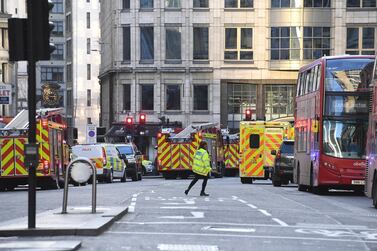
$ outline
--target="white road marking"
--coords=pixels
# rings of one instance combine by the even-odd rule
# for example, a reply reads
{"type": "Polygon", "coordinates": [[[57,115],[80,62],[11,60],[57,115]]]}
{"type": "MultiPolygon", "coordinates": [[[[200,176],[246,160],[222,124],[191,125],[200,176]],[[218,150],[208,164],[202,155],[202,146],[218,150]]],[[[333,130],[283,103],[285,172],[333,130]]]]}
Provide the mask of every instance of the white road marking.
{"type": "Polygon", "coordinates": [[[257,210],[259,211],[266,216],[273,216],[265,210],[259,209],[257,210]]]}
{"type": "Polygon", "coordinates": [[[225,201],[221,198],[219,198],[218,200],[219,202],[223,202],[225,201]]]}
{"type": "Polygon", "coordinates": [[[163,251],[217,251],[219,250],[217,246],[207,245],[193,245],[175,244],[160,244],[156,247],[160,250],[163,251]]]}
{"type": "Polygon", "coordinates": [[[246,204],[247,202],[241,199],[237,200],[242,203],[246,204]]]}
{"type": "Polygon", "coordinates": [[[324,224],[308,223],[298,223],[297,222],[296,227],[301,228],[314,228],[319,229],[317,228],[326,229],[342,229],[359,230],[370,230],[367,226],[359,225],[337,225],[331,224],[333,225],[328,224],[324,224]]]}
{"type": "MultiPolygon", "coordinates": [[[[186,222],[180,221],[169,221],[143,222],[123,221],[119,221],[114,223],[117,224],[140,225],[208,225],[231,226],[235,226],[256,227],[279,228],[283,227],[282,225],[268,224],[257,224],[237,223],[212,222],[199,222],[191,221],[193,222],[185,221],[186,222]]],[[[377,229],[371,229],[366,226],[359,226],[355,225],[355,227],[343,225],[333,225],[333,228],[327,228],[328,230],[332,229],[339,230],[346,230],[353,229],[363,231],[376,231],[377,233],[377,229]]],[[[324,229],[317,227],[315,223],[311,228],[309,223],[306,227],[302,226],[303,229],[324,229]]],[[[296,225],[288,225],[283,228],[291,228],[296,229],[300,228],[296,225]]]]}
{"type": "Polygon", "coordinates": [[[132,202],[136,202],[137,198],[135,197],[131,199],[132,202]]]}
{"type": "Polygon", "coordinates": [[[135,210],[137,198],[138,197],[140,193],[136,193],[138,194],[133,194],[130,205],[128,208],[128,212],[131,213],[135,212],[135,210]]]}
{"type": "Polygon", "coordinates": [[[198,207],[192,206],[163,206],[159,208],[162,209],[192,209],[190,210],[198,209],[198,207]]]}
{"type": "Polygon", "coordinates": [[[203,227],[202,230],[218,231],[223,232],[235,232],[248,233],[252,233],[256,231],[255,229],[249,228],[230,228],[218,227],[214,227],[206,226],[208,227],[203,227]]]}
{"type": "Polygon", "coordinates": [[[193,200],[184,200],[184,203],[176,202],[163,203],[161,204],[168,205],[191,205],[195,204],[195,201],[193,200]]]}
{"type": "Polygon", "coordinates": [[[192,212],[190,213],[194,216],[166,216],[160,217],[158,218],[169,219],[197,219],[204,218],[204,212],[192,212]]]}
{"type": "Polygon", "coordinates": [[[147,201],[151,200],[149,199],[151,198],[146,196],[145,199],[147,201]]]}
{"type": "Polygon", "coordinates": [[[209,198],[205,198],[204,201],[209,202],[211,200],[209,198]]]}
{"type": "Polygon", "coordinates": [[[272,218],[272,220],[276,222],[280,225],[284,227],[287,227],[288,225],[288,224],[281,220],[277,218],[272,218]]]}
{"type": "Polygon", "coordinates": [[[233,201],[234,200],[237,200],[239,198],[236,196],[232,196],[233,201]]]}
{"type": "Polygon", "coordinates": [[[257,207],[251,204],[248,204],[246,205],[254,209],[257,209],[257,207]]]}
{"type": "Polygon", "coordinates": [[[217,239],[221,237],[245,238],[249,239],[253,238],[256,239],[267,239],[290,240],[299,240],[320,241],[339,242],[362,243],[370,243],[377,244],[377,241],[373,241],[354,239],[347,238],[347,239],[326,238],[306,237],[282,236],[261,235],[243,234],[238,235],[236,234],[208,233],[190,233],[184,232],[180,233],[174,232],[140,232],[134,231],[136,232],[128,231],[108,231],[103,234],[108,234],[112,235],[116,234],[123,235],[139,235],[146,236],[150,235],[171,236],[201,236],[214,237],[217,239]]]}

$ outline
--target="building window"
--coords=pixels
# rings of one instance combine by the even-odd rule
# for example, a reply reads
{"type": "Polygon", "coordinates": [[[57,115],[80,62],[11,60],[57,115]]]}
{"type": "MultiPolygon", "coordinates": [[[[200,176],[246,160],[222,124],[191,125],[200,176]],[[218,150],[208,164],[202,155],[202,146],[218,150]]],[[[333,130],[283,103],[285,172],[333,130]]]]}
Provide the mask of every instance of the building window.
{"type": "Polygon", "coordinates": [[[196,8],[209,8],[209,5],[208,0],[193,0],[193,7],[196,8]]]}
{"type": "Polygon", "coordinates": [[[193,90],[193,101],[194,105],[193,109],[196,110],[200,111],[204,111],[208,110],[208,85],[194,85],[193,90]]]}
{"type": "Polygon", "coordinates": [[[92,120],[91,117],[87,117],[87,124],[92,124],[92,120]]]}
{"type": "Polygon", "coordinates": [[[143,60],[148,61],[153,61],[154,57],[154,30],[152,26],[147,26],[143,27],[140,27],[140,45],[141,51],[140,58],[143,62],[143,60]]]}
{"type": "Polygon", "coordinates": [[[52,0],[52,2],[54,5],[51,11],[51,13],[58,14],[63,14],[64,12],[63,4],[63,0],[52,0]]]}
{"type": "MultiPolygon", "coordinates": [[[[68,14],[66,17],[66,24],[65,22],[66,29],[66,33],[70,33],[72,30],[71,14],[68,14]]],[[[63,21],[62,23],[62,28],[63,26],[63,21]]]]}
{"type": "Polygon", "coordinates": [[[8,29],[6,28],[0,28],[1,32],[1,46],[2,48],[7,50],[9,46],[8,45],[8,29]]]}
{"type": "Polygon", "coordinates": [[[72,108],[73,104],[72,90],[67,90],[66,93],[66,104],[68,109],[72,108]]]}
{"type": "Polygon", "coordinates": [[[1,71],[0,75],[1,74],[0,78],[2,83],[8,83],[8,64],[6,63],[2,63],[1,66],[1,71]]]}
{"type": "Polygon", "coordinates": [[[193,30],[193,59],[196,60],[208,60],[209,58],[209,45],[208,41],[209,41],[208,31],[208,27],[194,27],[193,30]]]}
{"type": "Polygon", "coordinates": [[[52,52],[51,57],[52,60],[63,60],[64,58],[64,44],[59,44],[55,43],[55,50],[52,52]]]}
{"type": "Polygon", "coordinates": [[[72,40],[70,39],[66,41],[66,59],[68,60],[72,60],[72,40]]]}
{"type": "Polygon", "coordinates": [[[224,60],[253,60],[253,42],[252,44],[253,38],[253,32],[252,28],[225,28],[225,45],[224,60]]]}
{"type": "Polygon", "coordinates": [[[91,80],[91,64],[87,64],[87,80],[91,80]]]}
{"type": "Polygon", "coordinates": [[[181,0],[165,0],[165,7],[168,8],[181,8],[181,0]]]}
{"type": "Polygon", "coordinates": [[[145,111],[146,110],[150,110],[150,111],[154,110],[154,85],[150,84],[145,84],[141,85],[141,110],[145,111]]]}
{"type": "Polygon", "coordinates": [[[166,45],[166,59],[169,60],[180,60],[181,58],[181,27],[166,27],[165,32],[166,30],[166,39],[165,37],[166,45]]]}
{"type": "Polygon", "coordinates": [[[301,1],[302,0],[271,0],[271,8],[298,8],[302,6],[301,1]]]}
{"type": "Polygon", "coordinates": [[[51,33],[52,36],[61,37],[64,35],[64,30],[63,21],[52,21],[54,25],[54,27],[51,33]]]}
{"type": "Polygon", "coordinates": [[[91,39],[89,38],[87,38],[87,54],[91,54],[91,39]]]}
{"type": "Polygon", "coordinates": [[[153,9],[153,4],[154,4],[153,2],[155,1],[151,0],[140,0],[140,9],[153,9]]]}
{"type": "Polygon", "coordinates": [[[304,27],[304,35],[303,42],[304,54],[304,59],[317,59],[325,55],[329,56],[330,54],[330,27],[304,27]]]}
{"type": "Polygon", "coordinates": [[[130,61],[131,59],[131,41],[130,28],[128,25],[127,27],[123,27],[123,61],[130,61]]]}
{"type": "Polygon", "coordinates": [[[291,60],[289,59],[300,60],[300,40],[298,36],[300,33],[300,27],[271,27],[271,60],[291,60]]]}
{"type": "Polygon", "coordinates": [[[91,105],[91,89],[87,89],[87,106],[90,107],[91,105]]]}
{"type": "Polygon", "coordinates": [[[64,79],[64,67],[41,67],[41,81],[44,82],[48,82],[63,83],[64,79]]]}
{"type": "Polygon", "coordinates": [[[294,112],[295,85],[265,85],[265,111],[266,121],[283,117],[293,116],[294,112]]]}
{"type": "Polygon", "coordinates": [[[90,18],[90,12],[87,12],[86,17],[87,29],[90,29],[91,28],[91,24],[89,23],[91,23],[90,18]]]}
{"type": "Polygon", "coordinates": [[[124,84],[123,87],[123,110],[128,111],[132,110],[131,109],[131,85],[129,84],[124,84]]]}
{"type": "Polygon", "coordinates": [[[304,7],[313,8],[313,7],[316,8],[326,8],[331,7],[331,0],[304,0],[304,7]]]}
{"type": "Polygon", "coordinates": [[[360,54],[365,55],[374,55],[376,50],[375,46],[376,36],[375,28],[373,27],[355,27],[351,28],[347,28],[347,46],[346,53],[349,54],[356,55],[360,54]]]}
{"type": "Polygon", "coordinates": [[[376,0],[347,0],[347,7],[353,8],[353,7],[357,8],[361,8],[376,7],[376,0]]]}
{"type": "Polygon", "coordinates": [[[122,0],[122,8],[123,10],[127,10],[130,9],[130,0],[122,0]]]}
{"type": "Polygon", "coordinates": [[[166,110],[181,110],[181,100],[180,85],[166,85],[166,110]]]}
{"type": "Polygon", "coordinates": [[[0,13],[5,13],[5,8],[6,10],[5,5],[5,0],[0,0],[0,13]]]}
{"type": "Polygon", "coordinates": [[[68,82],[72,82],[72,64],[67,64],[66,69],[66,81],[68,82]]]}
{"type": "Polygon", "coordinates": [[[224,5],[225,8],[253,8],[253,0],[225,0],[224,5]]]}
{"type": "MultiPolygon", "coordinates": [[[[251,84],[246,84],[230,83],[227,85],[228,105],[228,127],[233,128],[239,128],[239,123],[243,118],[246,109],[251,109],[252,111],[256,110],[257,96],[257,85],[251,84]]],[[[255,113],[253,111],[252,117],[254,120],[256,117],[255,113]]]]}

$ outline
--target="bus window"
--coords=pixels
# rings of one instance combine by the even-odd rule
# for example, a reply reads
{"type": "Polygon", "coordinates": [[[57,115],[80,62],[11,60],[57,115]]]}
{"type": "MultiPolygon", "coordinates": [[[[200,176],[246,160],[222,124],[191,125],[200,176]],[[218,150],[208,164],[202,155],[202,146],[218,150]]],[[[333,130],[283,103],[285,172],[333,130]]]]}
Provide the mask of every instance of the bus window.
{"type": "Polygon", "coordinates": [[[311,76],[312,70],[308,70],[306,76],[307,74],[306,79],[305,94],[309,93],[311,78],[311,76]]]}
{"type": "Polygon", "coordinates": [[[316,90],[319,90],[321,79],[321,77],[322,65],[318,65],[318,69],[317,73],[318,77],[317,76],[316,90]]]}
{"type": "Polygon", "coordinates": [[[297,87],[296,96],[300,96],[301,94],[300,95],[301,84],[302,80],[301,82],[302,74],[301,72],[298,76],[297,85],[297,87]]]}
{"type": "Polygon", "coordinates": [[[250,140],[250,148],[253,149],[258,149],[260,146],[260,135],[258,134],[251,134],[250,137],[249,142],[250,140]]]}
{"type": "Polygon", "coordinates": [[[318,76],[318,66],[319,65],[315,66],[314,70],[313,79],[311,90],[312,92],[316,91],[317,80],[318,76]]]}

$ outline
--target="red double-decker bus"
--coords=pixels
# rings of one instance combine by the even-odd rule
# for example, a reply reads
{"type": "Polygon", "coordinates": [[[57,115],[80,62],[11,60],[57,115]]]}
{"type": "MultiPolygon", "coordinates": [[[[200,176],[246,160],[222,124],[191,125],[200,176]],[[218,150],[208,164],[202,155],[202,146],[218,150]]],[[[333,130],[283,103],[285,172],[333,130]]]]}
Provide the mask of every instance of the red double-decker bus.
{"type": "Polygon", "coordinates": [[[368,122],[368,112],[370,93],[369,86],[373,69],[374,56],[348,56],[323,57],[306,66],[302,67],[299,72],[295,105],[295,154],[294,179],[298,186],[298,190],[303,191],[310,190],[316,193],[323,193],[330,188],[351,189],[359,192],[363,191],[365,172],[365,160],[366,138],[368,122]]]}

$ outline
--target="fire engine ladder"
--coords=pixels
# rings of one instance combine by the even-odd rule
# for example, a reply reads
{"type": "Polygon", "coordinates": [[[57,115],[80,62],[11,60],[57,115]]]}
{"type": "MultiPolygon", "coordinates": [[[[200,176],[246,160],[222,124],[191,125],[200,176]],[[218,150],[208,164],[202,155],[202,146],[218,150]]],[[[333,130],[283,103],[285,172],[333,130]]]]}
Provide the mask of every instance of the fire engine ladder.
{"type": "MultiPolygon", "coordinates": [[[[28,129],[29,123],[28,110],[24,109],[15,116],[4,128],[5,129],[28,129]]],[[[36,111],[37,115],[37,117],[44,116],[51,112],[58,112],[62,110],[61,108],[48,108],[44,109],[40,109],[36,111]]]]}

